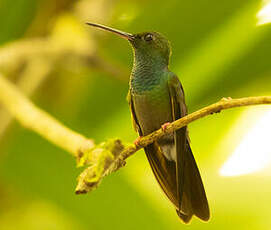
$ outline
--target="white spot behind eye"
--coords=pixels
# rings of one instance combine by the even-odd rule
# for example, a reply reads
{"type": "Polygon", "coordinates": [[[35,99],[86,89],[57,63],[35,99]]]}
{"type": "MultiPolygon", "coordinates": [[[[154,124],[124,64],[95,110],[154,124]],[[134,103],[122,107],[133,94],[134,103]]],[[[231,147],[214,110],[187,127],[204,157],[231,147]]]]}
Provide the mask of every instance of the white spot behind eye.
{"type": "Polygon", "coordinates": [[[147,34],[144,36],[144,40],[148,42],[148,41],[152,41],[153,39],[153,35],[151,34],[147,34]]]}

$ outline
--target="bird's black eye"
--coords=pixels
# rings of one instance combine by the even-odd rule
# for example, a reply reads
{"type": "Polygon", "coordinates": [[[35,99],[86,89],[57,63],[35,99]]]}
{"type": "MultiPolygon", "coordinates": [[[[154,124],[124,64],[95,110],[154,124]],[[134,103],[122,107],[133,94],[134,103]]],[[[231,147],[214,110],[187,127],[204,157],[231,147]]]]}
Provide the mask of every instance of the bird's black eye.
{"type": "Polygon", "coordinates": [[[144,36],[144,40],[148,42],[153,40],[153,35],[151,34],[147,34],[144,36]]]}

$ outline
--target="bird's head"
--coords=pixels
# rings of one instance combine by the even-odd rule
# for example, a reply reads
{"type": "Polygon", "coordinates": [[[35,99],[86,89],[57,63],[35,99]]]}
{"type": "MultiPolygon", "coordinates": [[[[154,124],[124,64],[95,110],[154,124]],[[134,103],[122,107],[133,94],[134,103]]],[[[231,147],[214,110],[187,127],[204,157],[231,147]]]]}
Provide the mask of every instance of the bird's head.
{"type": "Polygon", "coordinates": [[[136,55],[145,56],[153,60],[160,60],[166,64],[168,64],[171,51],[169,42],[164,36],[157,32],[143,32],[145,33],[141,33],[133,35],[133,39],[129,40],[133,47],[136,55]]]}
{"type": "Polygon", "coordinates": [[[171,50],[169,42],[163,35],[157,32],[145,32],[136,34],[132,34],[128,33],[115,29],[103,25],[92,23],[87,23],[88,25],[100,28],[101,29],[114,33],[128,40],[131,44],[134,49],[135,53],[135,55],[141,58],[152,61],[159,61],[167,65],[168,65],[171,52],[171,50]]]}

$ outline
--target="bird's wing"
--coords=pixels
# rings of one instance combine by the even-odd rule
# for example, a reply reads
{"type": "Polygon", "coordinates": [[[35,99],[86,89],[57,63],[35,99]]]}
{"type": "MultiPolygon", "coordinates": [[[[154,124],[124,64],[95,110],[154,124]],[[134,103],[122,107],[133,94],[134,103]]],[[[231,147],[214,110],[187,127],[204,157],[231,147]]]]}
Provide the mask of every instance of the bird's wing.
{"type": "MultiPolygon", "coordinates": [[[[175,131],[174,135],[176,150],[177,159],[176,162],[176,171],[177,189],[178,205],[179,209],[177,212],[181,219],[185,222],[189,222],[193,214],[204,220],[209,220],[209,208],[208,203],[203,185],[200,174],[198,169],[189,144],[187,131],[185,127],[175,131]]],[[[186,109],[184,94],[182,86],[177,76],[174,76],[169,79],[168,85],[170,94],[173,119],[174,121],[186,115],[187,113],[187,107],[186,109]]]]}
{"type": "MultiPolygon", "coordinates": [[[[183,214],[188,216],[192,216],[192,208],[189,201],[187,196],[184,193],[184,178],[185,158],[185,154],[183,154],[186,150],[186,133],[188,128],[184,127],[174,132],[174,134],[176,153],[176,174],[177,192],[178,206],[180,210],[183,214]]],[[[182,86],[177,77],[174,76],[169,79],[168,86],[170,95],[172,115],[173,116],[172,120],[176,120],[186,115],[187,113],[187,108],[185,102],[184,92],[182,86]]]]}
{"type": "MultiPolygon", "coordinates": [[[[156,179],[164,192],[172,203],[177,207],[178,205],[176,185],[176,166],[174,161],[170,161],[166,158],[161,150],[161,149],[157,142],[154,142],[144,148],[147,157],[151,167],[156,179]]],[[[133,101],[133,97],[129,91],[127,98],[129,103],[129,104],[132,116],[133,123],[136,130],[139,134],[141,137],[143,134],[140,124],[139,123],[136,114],[136,110],[135,105],[133,101]]]]}
{"type": "Polygon", "coordinates": [[[141,136],[143,135],[138,121],[136,116],[135,111],[134,105],[132,97],[130,90],[128,92],[127,99],[130,109],[131,113],[131,117],[133,124],[133,126],[136,132],[139,132],[137,133],[141,136]]]}

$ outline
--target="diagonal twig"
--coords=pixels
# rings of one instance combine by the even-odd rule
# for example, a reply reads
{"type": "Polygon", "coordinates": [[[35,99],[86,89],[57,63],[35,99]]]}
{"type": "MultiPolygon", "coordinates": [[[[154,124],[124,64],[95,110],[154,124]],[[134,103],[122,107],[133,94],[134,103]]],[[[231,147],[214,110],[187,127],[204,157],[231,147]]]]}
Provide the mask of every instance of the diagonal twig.
{"type": "Polygon", "coordinates": [[[148,135],[143,137],[138,141],[138,145],[133,144],[125,147],[120,140],[109,140],[96,146],[93,140],[89,139],[78,133],[66,127],[47,113],[37,107],[28,99],[11,83],[0,73],[0,101],[13,116],[25,127],[39,134],[46,139],[75,156],[79,166],[89,165],[81,174],[78,179],[78,183],[76,190],[76,194],[86,193],[97,187],[103,178],[105,176],[117,170],[121,167],[125,165],[125,160],[139,150],[165,135],[181,128],[196,120],[227,109],[238,107],[265,104],[271,104],[271,96],[246,97],[237,99],[223,98],[218,102],[205,107],[175,121],[168,125],[165,130],[159,129],[148,135]]]}

